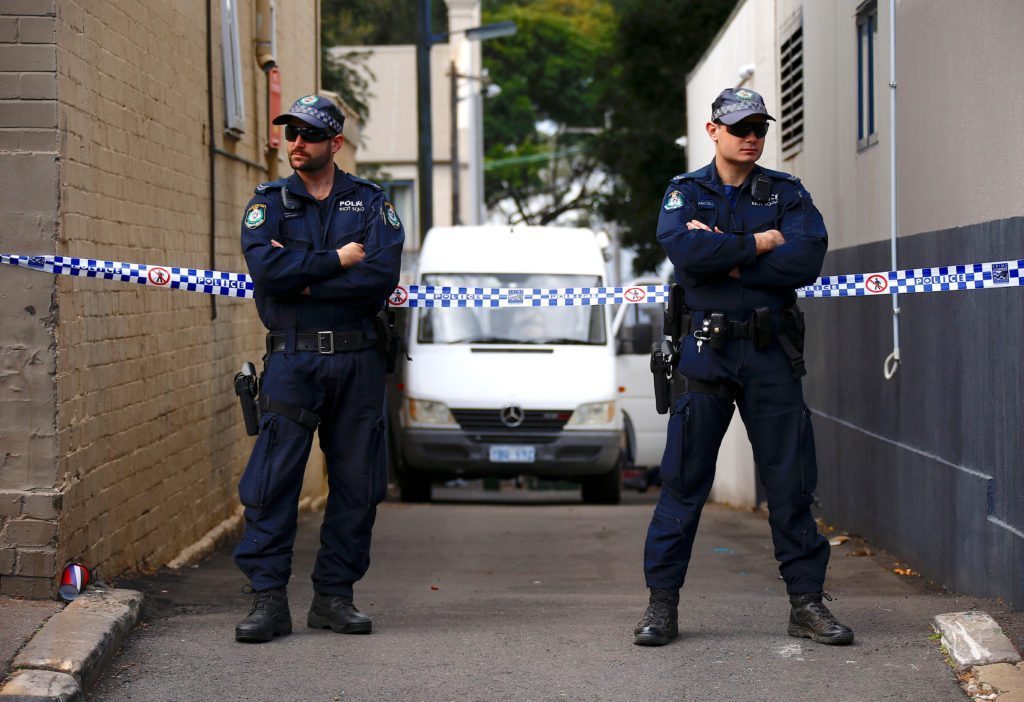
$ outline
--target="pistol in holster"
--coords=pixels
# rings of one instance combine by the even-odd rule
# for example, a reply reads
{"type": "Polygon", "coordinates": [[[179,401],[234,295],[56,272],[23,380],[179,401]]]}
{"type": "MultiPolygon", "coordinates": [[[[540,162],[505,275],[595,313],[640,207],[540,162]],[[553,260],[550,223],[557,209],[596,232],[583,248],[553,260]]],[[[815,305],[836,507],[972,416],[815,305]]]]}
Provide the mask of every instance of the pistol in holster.
{"type": "Polygon", "coordinates": [[[374,323],[378,338],[378,347],[385,357],[387,374],[394,373],[397,367],[399,356],[404,353],[407,360],[413,360],[408,355],[404,341],[396,325],[396,314],[391,308],[379,311],[374,319],[374,323]]]}
{"type": "Polygon", "coordinates": [[[260,415],[257,399],[259,384],[253,363],[248,361],[243,364],[241,370],[234,376],[234,388],[240,402],[247,435],[252,436],[258,435],[260,415]]]}
{"type": "Polygon", "coordinates": [[[685,304],[683,289],[679,284],[673,284],[670,288],[664,315],[664,332],[670,338],[652,344],[650,368],[654,377],[654,384],[656,409],[659,414],[666,414],[670,410],[672,395],[671,380],[682,339],[689,333],[691,322],[689,311],[685,304]]]}

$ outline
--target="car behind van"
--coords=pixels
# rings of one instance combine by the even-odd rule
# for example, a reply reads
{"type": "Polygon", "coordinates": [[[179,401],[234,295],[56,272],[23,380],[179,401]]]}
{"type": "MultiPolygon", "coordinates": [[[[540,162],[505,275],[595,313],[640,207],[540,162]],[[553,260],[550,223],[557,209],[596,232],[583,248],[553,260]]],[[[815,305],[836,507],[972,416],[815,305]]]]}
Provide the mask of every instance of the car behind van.
{"type": "MultiPolygon", "coordinates": [[[[411,308],[407,329],[411,362],[404,364],[401,401],[391,415],[391,454],[403,501],[429,501],[433,481],[455,478],[531,476],[580,482],[584,502],[612,504],[620,501],[623,465],[627,458],[622,416],[616,401],[615,343],[610,330],[610,310],[604,305],[570,306],[461,307],[411,308]]],[[[422,246],[415,280],[418,285],[442,286],[450,289],[505,288],[520,291],[605,286],[605,262],[597,239],[591,230],[547,227],[469,226],[431,229],[422,246]]]]}

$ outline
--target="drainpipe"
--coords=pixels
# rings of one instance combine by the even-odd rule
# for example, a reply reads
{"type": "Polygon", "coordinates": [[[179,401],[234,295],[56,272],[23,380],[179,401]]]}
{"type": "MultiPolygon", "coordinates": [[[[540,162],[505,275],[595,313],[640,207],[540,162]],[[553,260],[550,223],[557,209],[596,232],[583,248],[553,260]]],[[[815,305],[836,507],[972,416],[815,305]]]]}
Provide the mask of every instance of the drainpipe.
{"type": "MultiPolygon", "coordinates": [[[[895,23],[895,0],[889,0],[889,53],[890,77],[889,81],[890,95],[890,218],[891,240],[891,270],[898,270],[897,263],[897,207],[896,154],[896,96],[895,49],[896,44],[895,23]]],[[[893,351],[885,360],[883,366],[884,377],[888,380],[893,378],[901,363],[899,347],[899,316],[898,294],[894,292],[892,296],[893,318],[893,351]]]]}
{"type": "MultiPolygon", "coordinates": [[[[215,260],[216,212],[216,173],[215,164],[216,158],[215,143],[213,80],[213,45],[211,0],[207,0],[206,5],[207,55],[207,64],[208,122],[209,132],[208,136],[209,186],[208,198],[209,204],[209,270],[216,270],[215,260]]],[[[211,321],[217,318],[216,296],[210,295],[211,321]]]]}

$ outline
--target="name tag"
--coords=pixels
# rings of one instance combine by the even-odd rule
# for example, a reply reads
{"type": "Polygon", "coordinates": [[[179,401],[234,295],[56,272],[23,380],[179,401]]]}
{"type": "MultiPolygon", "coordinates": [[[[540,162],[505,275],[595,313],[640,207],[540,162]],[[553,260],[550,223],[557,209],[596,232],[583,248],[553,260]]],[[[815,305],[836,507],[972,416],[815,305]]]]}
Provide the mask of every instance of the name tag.
{"type": "Polygon", "coordinates": [[[698,209],[702,210],[711,209],[717,209],[717,205],[712,201],[698,201],[698,209]]]}

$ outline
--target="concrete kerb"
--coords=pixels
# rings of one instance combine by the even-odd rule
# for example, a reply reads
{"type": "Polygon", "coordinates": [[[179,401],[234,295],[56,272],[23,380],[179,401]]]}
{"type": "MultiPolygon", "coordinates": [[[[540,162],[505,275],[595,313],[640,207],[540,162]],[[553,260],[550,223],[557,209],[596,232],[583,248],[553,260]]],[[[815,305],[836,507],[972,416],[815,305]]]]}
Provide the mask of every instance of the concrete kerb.
{"type": "Polygon", "coordinates": [[[16,656],[12,665],[14,672],[0,691],[0,702],[14,702],[18,700],[57,700],[61,702],[84,699],[83,691],[93,684],[120,647],[123,641],[139,620],[143,597],[141,592],[123,589],[90,588],[85,591],[61,612],[51,617],[16,656]]]}
{"type": "Polygon", "coordinates": [[[934,629],[942,636],[941,641],[958,670],[965,670],[970,667],[998,663],[1018,663],[1021,657],[995,620],[985,612],[976,611],[936,614],[932,623],[934,629]]]}

